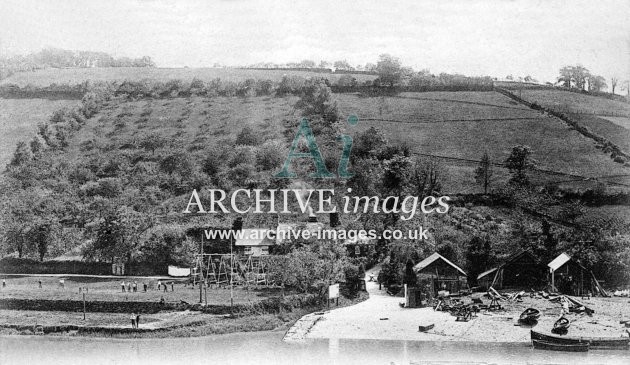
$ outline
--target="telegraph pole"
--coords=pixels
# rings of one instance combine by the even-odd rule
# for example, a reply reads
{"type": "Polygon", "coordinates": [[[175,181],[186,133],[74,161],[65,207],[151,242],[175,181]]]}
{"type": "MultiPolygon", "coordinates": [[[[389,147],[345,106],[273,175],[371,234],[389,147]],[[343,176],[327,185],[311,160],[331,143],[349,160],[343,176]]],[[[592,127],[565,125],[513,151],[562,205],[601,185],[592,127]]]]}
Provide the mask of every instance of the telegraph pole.
{"type": "Polygon", "coordinates": [[[201,280],[203,279],[203,231],[202,233],[200,247],[200,266],[198,271],[199,271],[200,278],[199,283],[199,304],[203,303],[203,288],[201,287],[205,286],[205,280],[201,280]]]}
{"type": "Polygon", "coordinates": [[[230,242],[230,256],[231,254],[230,263],[230,308],[232,314],[233,312],[233,280],[232,282],[233,274],[233,238],[231,235],[230,242]]]}

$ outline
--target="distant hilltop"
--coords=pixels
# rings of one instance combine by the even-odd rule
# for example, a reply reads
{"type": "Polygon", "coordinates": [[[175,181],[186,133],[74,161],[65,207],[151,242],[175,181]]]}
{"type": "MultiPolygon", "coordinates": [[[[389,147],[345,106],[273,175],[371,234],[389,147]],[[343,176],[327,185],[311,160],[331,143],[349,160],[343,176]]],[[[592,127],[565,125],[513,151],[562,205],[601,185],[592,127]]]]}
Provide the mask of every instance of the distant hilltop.
{"type": "Polygon", "coordinates": [[[47,48],[35,53],[24,56],[0,57],[0,79],[6,78],[17,72],[31,71],[48,68],[82,68],[105,67],[155,67],[155,64],[149,56],[145,56],[138,58],[134,58],[124,57],[116,58],[104,52],[82,51],[73,51],[54,48],[47,48]]]}

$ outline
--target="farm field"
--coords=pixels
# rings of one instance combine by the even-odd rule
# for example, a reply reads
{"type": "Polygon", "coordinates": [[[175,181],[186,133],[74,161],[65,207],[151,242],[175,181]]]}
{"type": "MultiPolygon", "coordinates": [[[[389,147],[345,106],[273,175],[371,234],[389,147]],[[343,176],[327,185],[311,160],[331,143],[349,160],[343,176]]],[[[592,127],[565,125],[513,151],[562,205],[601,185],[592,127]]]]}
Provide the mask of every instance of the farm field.
{"type": "Polygon", "coordinates": [[[552,89],[544,90],[539,90],[524,89],[522,92],[522,98],[530,102],[535,102],[540,105],[551,108],[557,111],[566,112],[576,112],[593,114],[597,115],[630,116],[630,104],[619,101],[593,96],[566,91],[552,89]]]}
{"type": "MultiPolygon", "coordinates": [[[[172,79],[180,79],[188,82],[194,78],[198,78],[204,81],[209,81],[216,78],[237,82],[243,81],[250,78],[255,79],[270,79],[278,82],[284,75],[308,77],[324,77],[334,82],[343,75],[337,74],[284,70],[264,70],[221,68],[129,68],[121,67],[119,68],[90,68],[44,69],[33,72],[22,72],[0,81],[0,85],[5,84],[15,84],[22,87],[30,84],[36,86],[47,86],[54,83],[59,84],[78,84],[88,80],[91,82],[106,81],[138,80],[147,79],[166,81],[172,79]]],[[[352,75],[360,82],[377,78],[373,75],[357,74],[352,75]]]]}
{"type": "Polygon", "coordinates": [[[614,117],[602,117],[585,114],[570,114],[571,118],[580,124],[588,128],[593,132],[600,136],[604,137],[618,146],[623,150],[630,153],[630,127],[630,119],[618,117],[617,120],[622,119],[628,120],[627,128],[610,120],[614,117]]]}
{"type": "Polygon", "coordinates": [[[16,144],[20,141],[28,142],[36,133],[38,123],[48,120],[54,111],[64,107],[78,105],[79,101],[73,100],[24,99],[0,99],[0,135],[0,170],[4,170],[5,165],[10,161],[15,149],[16,144]]]}
{"type": "MultiPolygon", "coordinates": [[[[85,277],[69,277],[65,279],[65,288],[59,287],[59,277],[38,277],[34,276],[22,277],[12,276],[6,278],[7,287],[0,290],[0,298],[35,299],[60,300],[82,300],[82,293],[79,293],[79,288],[89,287],[85,300],[118,302],[121,301],[159,302],[162,297],[167,302],[178,303],[182,300],[191,303],[197,303],[199,299],[199,287],[185,286],[184,282],[173,279],[169,280],[168,291],[157,290],[157,279],[149,279],[137,278],[129,279],[125,277],[118,279],[108,279],[85,277]],[[138,284],[138,292],[122,292],[120,284],[122,280],[126,283],[130,280],[136,280],[138,284]],[[149,288],[147,292],[143,292],[142,282],[146,282],[149,288]],[[174,291],[171,291],[170,281],[174,281],[174,291]],[[42,280],[42,288],[38,289],[38,280],[42,280]]],[[[256,289],[252,287],[249,291],[242,287],[235,287],[233,292],[234,298],[234,303],[248,303],[263,300],[276,293],[276,289],[256,289]]],[[[230,305],[230,288],[212,288],[207,290],[208,304],[223,305],[230,305]]]]}
{"type": "MultiPolygon", "coordinates": [[[[454,93],[424,93],[413,99],[406,97],[365,98],[355,95],[338,95],[342,111],[357,113],[360,119],[392,119],[400,122],[374,121],[366,120],[358,125],[358,130],[364,130],[372,126],[381,128],[390,140],[407,143],[418,153],[479,160],[486,150],[493,162],[503,162],[514,145],[522,144],[530,146],[540,168],[588,177],[628,173],[628,169],[612,161],[607,155],[596,149],[593,141],[570,129],[560,120],[544,116],[532,110],[511,104],[510,99],[497,93],[454,93]]],[[[460,180],[467,176],[467,181],[472,181],[472,173],[476,165],[463,161],[452,167],[449,172],[456,175],[454,180],[460,180]]]]}
{"type": "Polygon", "coordinates": [[[630,130],[630,117],[615,117],[603,116],[599,116],[600,118],[613,122],[613,123],[622,127],[626,129],[630,130]]]}

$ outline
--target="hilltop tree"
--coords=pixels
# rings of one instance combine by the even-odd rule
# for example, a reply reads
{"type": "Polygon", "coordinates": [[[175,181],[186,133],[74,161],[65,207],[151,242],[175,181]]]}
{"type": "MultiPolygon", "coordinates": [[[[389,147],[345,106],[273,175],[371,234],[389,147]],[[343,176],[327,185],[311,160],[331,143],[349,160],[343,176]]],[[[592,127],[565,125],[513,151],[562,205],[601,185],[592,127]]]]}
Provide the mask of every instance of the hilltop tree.
{"type": "Polygon", "coordinates": [[[333,65],[336,70],[340,70],[347,71],[353,70],[352,66],[345,60],[341,60],[343,61],[335,61],[333,65]]]}
{"type": "Polygon", "coordinates": [[[510,182],[522,185],[527,185],[529,182],[526,171],[534,169],[536,165],[536,161],[531,157],[532,151],[530,147],[521,145],[513,146],[510,156],[505,160],[505,165],[513,175],[510,182]]]}
{"type": "Polygon", "coordinates": [[[616,77],[611,77],[611,84],[612,94],[615,94],[615,90],[617,85],[619,81],[620,80],[616,77]]]}
{"type": "Polygon", "coordinates": [[[492,167],[488,154],[485,152],[481,160],[479,166],[475,170],[475,181],[483,186],[484,190],[484,194],[488,194],[488,188],[490,184],[491,178],[493,174],[492,167]]]}
{"type": "Polygon", "coordinates": [[[586,82],[590,75],[589,70],[584,67],[580,65],[575,66],[565,66],[559,70],[560,75],[558,80],[564,87],[569,88],[574,87],[581,90],[585,90],[586,82]]]}
{"type": "Polygon", "coordinates": [[[378,73],[381,83],[387,84],[392,87],[401,80],[402,72],[402,68],[400,60],[388,54],[383,54],[379,56],[379,60],[376,66],[376,72],[378,73]]]}
{"type": "Polygon", "coordinates": [[[600,76],[593,75],[588,78],[589,91],[594,92],[599,92],[603,89],[607,87],[606,81],[604,77],[600,76]]]}

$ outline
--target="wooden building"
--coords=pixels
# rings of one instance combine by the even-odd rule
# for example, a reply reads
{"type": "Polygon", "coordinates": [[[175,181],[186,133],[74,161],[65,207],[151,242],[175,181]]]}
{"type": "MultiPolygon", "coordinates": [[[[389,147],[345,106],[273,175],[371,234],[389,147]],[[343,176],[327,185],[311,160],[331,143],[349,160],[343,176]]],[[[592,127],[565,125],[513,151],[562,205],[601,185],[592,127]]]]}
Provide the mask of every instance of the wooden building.
{"type": "Polygon", "coordinates": [[[238,254],[242,254],[248,256],[264,256],[269,254],[269,247],[275,245],[275,239],[271,239],[267,238],[267,233],[268,229],[262,229],[242,229],[242,237],[236,239],[234,246],[238,254]]]}
{"type": "Polygon", "coordinates": [[[565,294],[577,296],[583,296],[591,294],[605,294],[591,271],[587,269],[566,253],[562,253],[553,260],[547,265],[549,269],[550,279],[550,283],[552,290],[565,294]]]}
{"type": "Polygon", "coordinates": [[[428,294],[434,297],[439,295],[439,292],[457,293],[461,290],[468,289],[467,279],[467,275],[462,269],[438,253],[434,253],[414,266],[414,271],[418,278],[419,285],[426,288],[428,294]]]}
{"type": "Polygon", "coordinates": [[[507,259],[503,264],[496,268],[487,271],[479,275],[477,278],[479,285],[485,289],[492,287],[495,289],[536,289],[545,286],[547,275],[547,269],[530,251],[520,251],[507,259]]]}

